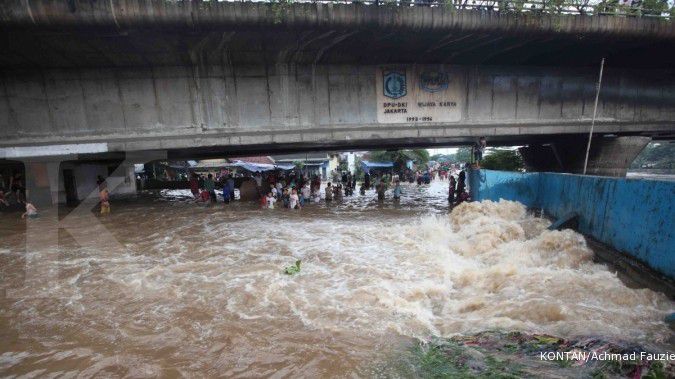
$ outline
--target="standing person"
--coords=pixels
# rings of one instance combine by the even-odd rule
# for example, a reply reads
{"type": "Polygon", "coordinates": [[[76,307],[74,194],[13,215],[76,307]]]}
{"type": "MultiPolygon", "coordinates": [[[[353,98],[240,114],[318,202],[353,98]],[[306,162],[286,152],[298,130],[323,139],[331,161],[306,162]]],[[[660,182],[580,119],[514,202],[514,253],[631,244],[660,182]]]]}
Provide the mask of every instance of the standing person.
{"type": "Polygon", "coordinates": [[[474,149],[474,159],[476,163],[480,163],[482,160],[486,147],[486,138],[484,137],[480,137],[478,142],[475,144],[474,149]]]}
{"type": "Polygon", "coordinates": [[[255,179],[257,189],[260,190],[262,185],[262,177],[260,171],[256,172],[254,176],[254,181],[255,179]]]}
{"type": "Polygon", "coordinates": [[[4,206],[9,206],[9,204],[5,198],[4,192],[4,188],[0,188],[0,203],[6,205],[4,206]]]}
{"type": "Polygon", "coordinates": [[[2,175],[0,175],[0,203],[4,204],[5,206],[9,206],[9,203],[6,201],[5,196],[5,184],[2,175]]]}
{"type": "Polygon", "coordinates": [[[465,178],[466,180],[466,175],[464,170],[463,170],[459,172],[456,191],[456,199],[460,199],[466,191],[465,192],[466,187],[465,178]]]}
{"type": "Polygon", "coordinates": [[[231,200],[234,200],[235,198],[235,183],[232,174],[229,174],[226,183],[229,188],[229,192],[230,194],[231,200]]]}
{"type": "Polygon", "coordinates": [[[282,197],[283,193],[283,188],[284,186],[281,179],[276,182],[276,191],[277,197],[278,199],[282,197]]]}
{"type": "Polygon", "coordinates": [[[301,193],[301,199],[300,204],[303,205],[305,201],[310,203],[310,199],[311,193],[310,189],[306,184],[302,186],[301,193]]]}
{"type": "Polygon", "coordinates": [[[223,186],[223,200],[225,204],[228,204],[232,200],[233,194],[230,189],[229,184],[228,186],[227,181],[223,186]]]}
{"type": "Polygon", "coordinates": [[[376,190],[378,198],[378,201],[382,202],[383,201],[384,201],[386,189],[386,183],[385,185],[384,181],[380,181],[376,186],[376,190]]]}
{"type": "Polygon", "coordinates": [[[17,202],[21,204],[25,204],[25,189],[23,185],[23,180],[21,174],[16,174],[10,178],[10,188],[11,192],[15,195],[17,202]]]}
{"type": "Polygon", "coordinates": [[[107,188],[103,187],[99,194],[100,204],[100,214],[102,215],[109,214],[110,212],[109,193],[107,188]]]}
{"type": "Polygon", "coordinates": [[[331,182],[328,182],[326,187],[325,190],[325,198],[327,202],[328,202],[332,201],[333,197],[333,190],[331,182]]]}
{"type": "Polygon", "coordinates": [[[456,183],[454,176],[450,175],[449,178],[449,185],[448,200],[451,204],[454,203],[455,199],[456,183]]]}
{"type": "Polygon", "coordinates": [[[208,174],[207,177],[204,182],[204,186],[205,190],[209,193],[210,200],[214,203],[217,202],[217,199],[215,191],[215,182],[214,182],[212,174],[208,174]]]}
{"type": "Polygon", "coordinates": [[[283,193],[282,198],[284,208],[289,208],[290,204],[290,193],[288,187],[287,187],[283,189],[283,193]]]}
{"type": "Polygon", "coordinates": [[[338,201],[342,200],[343,195],[342,190],[342,186],[339,182],[333,187],[334,197],[336,201],[338,201]]]}
{"type": "Polygon", "coordinates": [[[199,198],[199,182],[196,174],[193,172],[190,177],[189,181],[189,185],[191,192],[196,200],[199,198]]]}
{"type": "Polygon", "coordinates": [[[270,191],[266,197],[266,207],[269,209],[274,209],[274,204],[276,201],[276,199],[272,192],[270,191]]]}
{"type": "Polygon", "coordinates": [[[399,179],[398,181],[397,179],[395,182],[394,192],[393,190],[393,196],[395,200],[400,200],[400,199],[402,192],[402,190],[399,179]]]}
{"type": "Polygon", "coordinates": [[[366,190],[370,189],[371,179],[371,178],[369,173],[365,173],[364,177],[364,181],[363,186],[365,187],[365,191],[366,190]]]}
{"type": "Polygon", "coordinates": [[[315,175],[312,181],[312,191],[320,192],[321,180],[318,175],[315,175]]]}
{"type": "Polygon", "coordinates": [[[302,207],[300,203],[299,196],[296,189],[293,189],[292,192],[289,197],[290,205],[290,209],[301,209],[302,207]]]}

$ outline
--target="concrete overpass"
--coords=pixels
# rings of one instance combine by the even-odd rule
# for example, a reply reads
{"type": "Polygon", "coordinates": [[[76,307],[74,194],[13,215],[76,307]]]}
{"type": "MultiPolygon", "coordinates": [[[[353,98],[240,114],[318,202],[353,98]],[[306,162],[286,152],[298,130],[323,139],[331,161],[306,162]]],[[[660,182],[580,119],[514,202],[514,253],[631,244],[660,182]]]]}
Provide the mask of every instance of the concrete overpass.
{"type": "MultiPolygon", "coordinates": [[[[443,7],[400,7],[396,6],[127,0],[95,1],[14,0],[0,3],[1,48],[0,156],[19,160],[51,155],[83,159],[114,159],[128,152],[163,151],[174,157],[196,157],[261,151],[451,145],[471,143],[479,136],[487,136],[491,144],[526,144],[546,147],[564,140],[567,147],[581,145],[590,123],[599,59],[607,59],[596,132],[621,136],[619,143],[601,138],[594,145],[592,167],[598,166],[597,173],[610,173],[594,163],[604,160],[618,166],[616,154],[629,163],[649,139],[628,138],[637,136],[663,138],[675,135],[675,23],[665,19],[450,10],[443,7]]],[[[572,171],[578,167],[578,154],[564,147],[553,151],[558,169],[572,171]]],[[[551,151],[538,148],[529,153],[530,161],[541,161],[551,151]]]]}

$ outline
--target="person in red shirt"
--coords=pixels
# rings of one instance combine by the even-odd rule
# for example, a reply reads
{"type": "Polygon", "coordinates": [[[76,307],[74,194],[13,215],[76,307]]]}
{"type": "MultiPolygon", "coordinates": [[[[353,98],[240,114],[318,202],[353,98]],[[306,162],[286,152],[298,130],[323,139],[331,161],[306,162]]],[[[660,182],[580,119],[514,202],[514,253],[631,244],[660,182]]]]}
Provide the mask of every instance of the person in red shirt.
{"type": "Polygon", "coordinates": [[[199,198],[199,184],[197,176],[195,173],[192,173],[189,182],[190,189],[195,199],[199,198]]]}

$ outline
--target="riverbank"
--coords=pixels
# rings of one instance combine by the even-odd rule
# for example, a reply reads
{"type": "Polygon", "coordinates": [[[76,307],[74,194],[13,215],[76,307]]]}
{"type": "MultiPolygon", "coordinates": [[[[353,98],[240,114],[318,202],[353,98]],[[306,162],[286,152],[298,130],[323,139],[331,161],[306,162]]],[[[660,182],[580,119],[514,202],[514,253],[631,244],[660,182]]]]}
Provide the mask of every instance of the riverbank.
{"type": "Polygon", "coordinates": [[[637,345],[617,340],[611,341],[598,336],[590,336],[573,339],[566,339],[544,334],[531,334],[520,332],[486,331],[477,334],[447,338],[433,338],[414,345],[404,354],[393,361],[385,363],[376,371],[384,377],[391,376],[429,378],[478,378],[495,379],[530,378],[636,378],[662,379],[675,377],[675,366],[671,353],[668,361],[662,352],[650,351],[637,345]]]}

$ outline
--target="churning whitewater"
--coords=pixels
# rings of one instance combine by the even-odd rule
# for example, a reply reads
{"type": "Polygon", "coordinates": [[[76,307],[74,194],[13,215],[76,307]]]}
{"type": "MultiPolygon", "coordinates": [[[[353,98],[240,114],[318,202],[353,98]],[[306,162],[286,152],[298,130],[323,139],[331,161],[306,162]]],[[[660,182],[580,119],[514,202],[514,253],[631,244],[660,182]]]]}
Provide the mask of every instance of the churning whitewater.
{"type": "Polygon", "coordinates": [[[47,251],[27,251],[24,223],[1,214],[0,265],[3,295],[0,299],[0,370],[7,374],[59,374],[151,376],[186,375],[258,376],[263,375],[367,375],[374,362],[404,349],[410,340],[471,333],[495,329],[545,333],[564,337],[596,335],[665,347],[672,332],[662,320],[675,307],[665,295],[646,289],[629,289],[603,264],[595,263],[583,236],[573,231],[547,231],[550,221],[530,215],[520,203],[505,201],[461,204],[449,213],[443,202],[443,186],[436,182],[425,188],[408,187],[400,204],[379,206],[373,197],[356,198],[339,205],[307,207],[301,211],[259,210],[252,204],[234,204],[228,207],[199,207],[186,201],[162,198],[143,199],[116,203],[112,214],[101,221],[120,246],[108,246],[88,219],[72,219],[78,238],[62,232],[59,245],[47,251]],[[27,261],[39,256],[44,267],[59,274],[46,285],[38,278],[22,274],[27,261]],[[283,268],[300,259],[303,269],[294,276],[284,275],[283,268]],[[40,296],[22,293],[22,286],[40,288],[40,296]]]}

